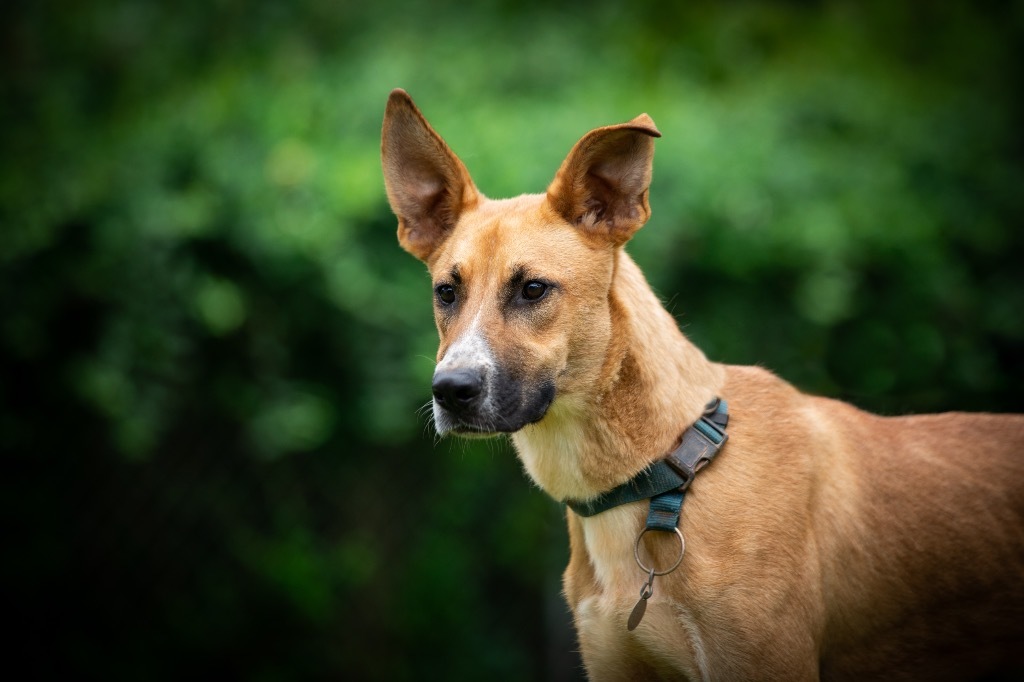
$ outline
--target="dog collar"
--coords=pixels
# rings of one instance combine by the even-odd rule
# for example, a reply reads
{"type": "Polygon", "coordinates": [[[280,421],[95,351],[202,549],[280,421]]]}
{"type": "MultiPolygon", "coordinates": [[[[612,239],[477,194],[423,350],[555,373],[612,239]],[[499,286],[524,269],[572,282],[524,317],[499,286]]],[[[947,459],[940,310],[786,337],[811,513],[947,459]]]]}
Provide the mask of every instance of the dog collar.
{"type": "Polygon", "coordinates": [[[726,401],[716,398],[706,406],[704,414],[683,433],[680,445],[663,459],[654,463],[626,482],[590,500],[584,501],[568,500],[567,505],[579,516],[590,517],[620,505],[649,498],[651,503],[646,529],[671,531],[677,527],[682,504],[686,493],[697,472],[713,460],[728,438],[725,430],[729,419],[726,401]]]}
{"type": "Polygon", "coordinates": [[[647,577],[640,591],[640,597],[630,614],[626,624],[628,632],[635,630],[643,619],[648,601],[654,593],[654,578],[673,572],[681,563],[685,549],[685,540],[678,524],[685,495],[697,472],[713,460],[728,438],[725,429],[729,420],[726,401],[716,398],[706,406],[703,416],[684,432],[679,446],[663,459],[656,462],[625,483],[587,502],[567,501],[568,506],[577,514],[588,517],[629,502],[650,499],[650,505],[645,526],[639,533],[634,544],[634,558],[647,577]],[[645,565],[639,552],[642,537],[650,530],[674,532],[679,542],[678,558],[670,567],[661,570],[645,565]]]}

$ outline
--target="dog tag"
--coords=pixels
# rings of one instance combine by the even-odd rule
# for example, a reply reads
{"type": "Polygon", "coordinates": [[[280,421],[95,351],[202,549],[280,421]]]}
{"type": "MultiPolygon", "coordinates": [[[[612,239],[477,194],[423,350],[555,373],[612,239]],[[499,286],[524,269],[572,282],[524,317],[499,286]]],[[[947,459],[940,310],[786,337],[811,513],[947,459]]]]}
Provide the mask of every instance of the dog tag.
{"type": "Polygon", "coordinates": [[[627,631],[633,631],[639,625],[645,613],[647,600],[642,597],[640,598],[634,607],[627,622],[627,631]]]}
{"type": "Polygon", "coordinates": [[[651,569],[647,581],[642,587],[640,593],[640,598],[634,607],[627,621],[627,630],[632,631],[636,629],[642,620],[646,610],[647,601],[653,594],[653,582],[655,577],[653,568],[651,569]]]}

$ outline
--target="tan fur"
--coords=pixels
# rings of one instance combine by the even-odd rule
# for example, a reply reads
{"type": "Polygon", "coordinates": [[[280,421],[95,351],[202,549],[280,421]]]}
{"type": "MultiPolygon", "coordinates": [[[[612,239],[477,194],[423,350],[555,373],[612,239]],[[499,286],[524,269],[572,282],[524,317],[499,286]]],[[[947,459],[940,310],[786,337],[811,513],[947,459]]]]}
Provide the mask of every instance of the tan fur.
{"type": "MultiPolygon", "coordinates": [[[[556,395],[541,419],[517,428],[511,438],[529,476],[555,499],[589,499],[623,482],[671,450],[714,395],[729,401],[729,440],[716,462],[700,473],[688,494],[680,524],[687,546],[680,569],[657,580],[644,620],[633,633],[625,624],[644,578],[633,557],[633,542],[643,525],[646,503],[628,504],[585,519],[568,512],[571,556],[563,581],[591,679],[810,680],[974,680],[1001,665],[1018,664],[1024,631],[1024,416],[947,414],[898,418],[880,418],[841,402],[805,395],[763,369],[713,364],[681,334],[621,245],[646,221],[654,124],[647,116],[591,132],[575,146],[546,193],[493,202],[478,192],[465,169],[400,90],[389,99],[382,146],[385,178],[403,246],[428,264],[436,285],[455,271],[460,282],[458,307],[437,310],[441,362],[452,343],[474,333],[496,359],[515,368],[516,387],[528,389],[553,380],[556,395]],[[544,301],[530,305],[509,304],[509,282],[522,271],[555,284],[544,301]]],[[[649,532],[643,544],[657,566],[671,564],[678,545],[672,536],[649,532]]]]}

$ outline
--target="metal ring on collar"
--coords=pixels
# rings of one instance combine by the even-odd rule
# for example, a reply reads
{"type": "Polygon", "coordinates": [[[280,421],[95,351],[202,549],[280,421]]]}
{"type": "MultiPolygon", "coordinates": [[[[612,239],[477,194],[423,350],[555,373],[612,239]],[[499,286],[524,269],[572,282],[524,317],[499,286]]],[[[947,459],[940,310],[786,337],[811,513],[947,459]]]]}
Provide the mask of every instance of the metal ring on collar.
{"type": "Polygon", "coordinates": [[[653,573],[654,576],[661,576],[672,572],[680,565],[685,551],[685,541],[680,529],[677,527],[672,529],[675,533],[679,540],[680,547],[678,557],[673,565],[668,569],[661,571],[657,571],[647,566],[641,561],[639,549],[641,540],[646,533],[651,530],[657,530],[650,528],[644,528],[637,537],[634,548],[634,553],[635,559],[639,567],[646,573],[653,573]]]}

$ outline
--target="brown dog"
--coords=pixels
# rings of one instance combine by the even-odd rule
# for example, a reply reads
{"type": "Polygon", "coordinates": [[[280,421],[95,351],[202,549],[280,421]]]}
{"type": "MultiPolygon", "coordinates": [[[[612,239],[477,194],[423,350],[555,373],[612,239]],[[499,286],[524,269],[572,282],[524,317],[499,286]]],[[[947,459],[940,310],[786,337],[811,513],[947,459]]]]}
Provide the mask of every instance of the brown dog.
{"type": "Polygon", "coordinates": [[[728,401],[729,438],[716,462],[696,477],[678,523],[686,547],[671,533],[649,533],[638,543],[640,560],[662,572],[683,555],[679,568],[657,579],[641,623],[629,631],[627,621],[649,576],[638,567],[633,548],[644,525],[648,502],[631,502],[585,518],[568,511],[572,555],[563,580],[588,673],[594,679],[785,680],[976,679],[1004,666],[1020,665],[1024,630],[1024,417],[956,414],[895,418],[876,417],[842,402],[805,395],[763,369],[714,364],[683,336],[622,246],[649,217],[648,193],[656,128],[648,116],[589,132],[573,147],[545,194],[490,201],[477,190],[465,168],[402,90],[395,90],[388,101],[383,128],[382,156],[387,195],[399,221],[399,244],[430,267],[440,345],[433,383],[435,424],[440,434],[483,435],[509,433],[528,474],[560,502],[594,500],[667,456],[716,395],[728,401]]]}

